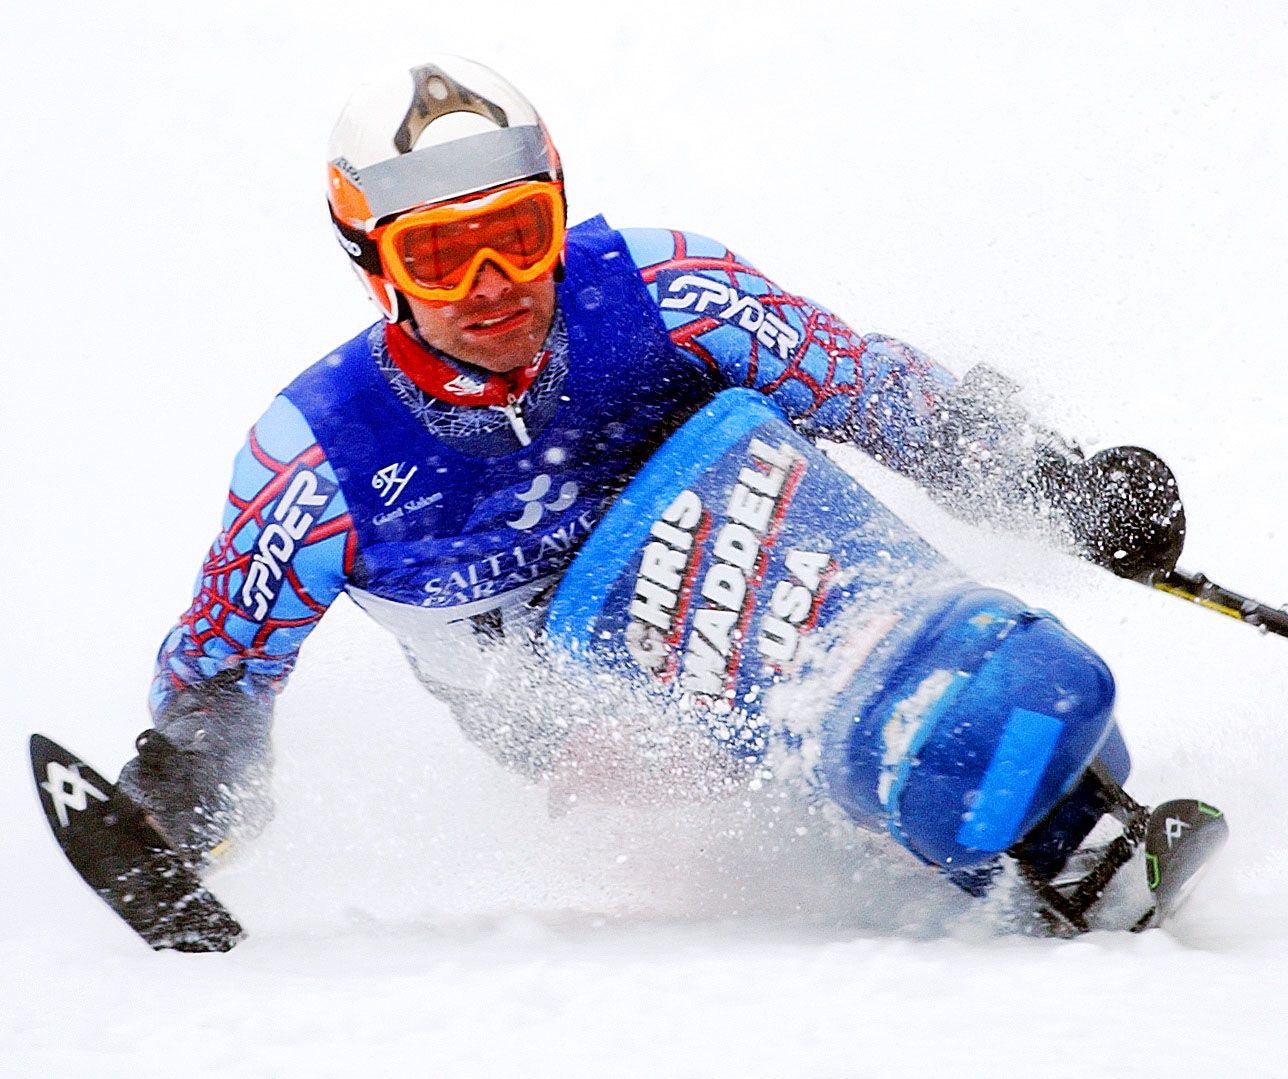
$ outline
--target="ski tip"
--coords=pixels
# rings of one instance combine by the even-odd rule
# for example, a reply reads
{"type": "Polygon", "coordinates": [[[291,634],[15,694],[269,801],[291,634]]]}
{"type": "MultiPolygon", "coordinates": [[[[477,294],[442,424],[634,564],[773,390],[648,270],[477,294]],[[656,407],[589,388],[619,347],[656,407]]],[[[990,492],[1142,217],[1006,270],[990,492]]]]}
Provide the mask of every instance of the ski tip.
{"type": "Polygon", "coordinates": [[[1196,799],[1177,799],[1160,804],[1151,812],[1146,829],[1146,849],[1161,862],[1186,855],[1185,861],[1194,860],[1196,854],[1202,853],[1204,860],[1216,852],[1229,836],[1229,825],[1224,813],[1216,807],[1196,799]]]}
{"type": "Polygon", "coordinates": [[[79,764],[83,763],[79,757],[49,737],[40,733],[31,733],[29,740],[29,751],[32,764],[37,769],[51,762],[56,762],[63,765],[79,764]]]}
{"type": "Polygon", "coordinates": [[[43,756],[47,757],[53,752],[61,751],[61,747],[51,739],[42,734],[33,732],[29,739],[29,751],[32,757],[43,756]]]}
{"type": "Polygon", "coordinates": [[[1146,883],[1155,900],[1155,911],[1146,924],[1158,925],[1175,913],[1185,901],[1210,861],[1224,846],[1229,834],[1229,824],[1222,811],[1211,805],[1195,799],[1179,799],[1160,804],[1151,813],[1146,827],[1145,842],[1146,883]]]}

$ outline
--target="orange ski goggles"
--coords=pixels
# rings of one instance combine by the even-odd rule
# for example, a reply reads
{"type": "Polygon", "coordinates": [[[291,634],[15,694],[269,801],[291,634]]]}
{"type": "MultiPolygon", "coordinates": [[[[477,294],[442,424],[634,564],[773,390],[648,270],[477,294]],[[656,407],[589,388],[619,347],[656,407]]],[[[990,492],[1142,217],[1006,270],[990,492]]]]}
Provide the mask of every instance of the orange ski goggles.
{"type": "Polygon", "coordinates": [[[406,214],[372,231],[385,273],[401,292],[425,301],[455,302],[468,295],[484,263],[491,262],[516,283],[530,282],[551,270],[562,253],[565,234],[564,208],[561,184],[533,180],[464,202],[450,203],[406,214]]]}

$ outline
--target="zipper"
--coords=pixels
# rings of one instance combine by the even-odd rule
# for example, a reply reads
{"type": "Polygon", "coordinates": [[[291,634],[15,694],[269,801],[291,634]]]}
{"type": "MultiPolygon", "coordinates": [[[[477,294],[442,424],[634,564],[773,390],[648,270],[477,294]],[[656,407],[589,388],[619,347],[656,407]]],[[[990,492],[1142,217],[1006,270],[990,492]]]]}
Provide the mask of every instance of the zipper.
{"type": "Polygon", "coordinates": [[[506,404],[492,407],[499,409],[506,415],[514,434],[521,446],[525,447],[531,444],[531,439],[523,416],[521,400],[512,394],[508,394],[506,404]]]}

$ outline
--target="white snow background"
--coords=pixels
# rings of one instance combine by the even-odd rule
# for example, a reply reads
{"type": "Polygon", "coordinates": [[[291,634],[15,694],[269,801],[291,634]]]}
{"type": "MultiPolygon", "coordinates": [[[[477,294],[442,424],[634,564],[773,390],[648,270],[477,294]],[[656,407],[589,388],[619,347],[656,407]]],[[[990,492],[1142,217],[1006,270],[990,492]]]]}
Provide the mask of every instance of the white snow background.
{"type": "Polygon", "coordinates": [[[0,1073],[114,1076],[787,1076],[1271,1076],[1288,1074],[1288,793],[1288,641],[943,517],[916,491],[856,461],[863,477],[974,574],[1061,614],[1115,669],[1139,800],[1198,794],[1228,811],[1233,840],[1183,913],[1165,930],[1057,942],[1000,936],[948,886],[869,851],[829,852],[763,806],[547,815],[542,794],[494,767],[417,687],[391,641],[342,600],[310,640],[277,715],[279,817],[258,846],[212,881],[251,936],[225,957],[151,953],[73,876],[45,830],[26,761],[29,732],[48,732],[113,777],[147,720],[144,699],[156,645],[179,612],[218,522],[231,459],[251,421],[295,373],[374,318],[332,238],[322,201],[325,139],[350,86],[371,67],[448,50],[489,62],[532,96],[563,150],[573,217],[704,231],[862,327],[914,341],[958,372],[987,361],[1023,381],[1032,407],[1092,449],[1125,441],[1155,448],[1177,471],[1190,517],[1185,566],[1276,603],[1288,600],[1284,325],[1288,276],[1288,15],[1274,2],[634,4],[462,3],[16,3],[0,32],[0,152],[3,156],[4,526],[0,531],[0,669],[3,673],[0,1073]]]}

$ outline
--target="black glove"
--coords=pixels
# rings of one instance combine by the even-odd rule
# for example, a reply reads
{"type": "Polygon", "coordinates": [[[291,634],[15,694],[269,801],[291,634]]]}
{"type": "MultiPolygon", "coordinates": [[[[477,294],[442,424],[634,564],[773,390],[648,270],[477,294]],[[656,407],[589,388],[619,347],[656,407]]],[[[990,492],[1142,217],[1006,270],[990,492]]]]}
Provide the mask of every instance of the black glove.
{"type": "Polygon", "coordinates": [[[155,728],[143,731],[136,740],[137,756],[126,763],[117,782],[122,792],[145,809],[170,844],[186,854],[202,858],[233,832],[244,839],[260,832],[273,814],[269,788],[271,708],[256,701],[236,686],[242,671],[233,670],[177,692],[155,715],[155,728]]]}
{"type": "Polygon", "coordinates": [[[1021,532],[1053,531],[1071,542],[1083,557],[1123,577],[1145,581],[1176,566],[1185,537],[1185,517],[1174,475],[1161,458],[1139,447],[1115,447],[1086,459],[1080,449],[1052,431],[1035,425],[1016,400],[1019,385],[982,364],[972,370],[946,395],[931,425],[912,474],[955,514],[1021,532]]]}
{"type": "Polygon", "coordinates": [[[1039,466],[1038,481],[1055,514],[1061,518],[1084,557],[1121,577],[1148,582],[1155,576],[1174,569],[1180,556],[1186,532],[1186,519],[1175,476],[1161,459],[1148,450],[1131,446],[1106,449],[1085,460],[1050,459],[1039,466]]]}

